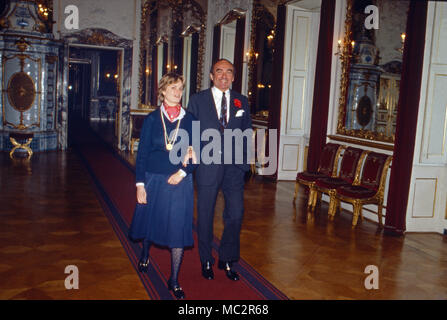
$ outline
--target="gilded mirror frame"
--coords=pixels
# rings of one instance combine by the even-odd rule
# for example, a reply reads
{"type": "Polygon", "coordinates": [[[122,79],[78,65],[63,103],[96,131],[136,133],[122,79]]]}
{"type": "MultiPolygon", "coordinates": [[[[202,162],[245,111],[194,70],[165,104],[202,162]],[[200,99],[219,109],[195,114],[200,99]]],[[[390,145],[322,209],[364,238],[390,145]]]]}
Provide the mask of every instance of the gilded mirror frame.
{"type": "MultiPolygon", "coordinates": [[[[157,27],[151,28],[149,32],[146,32],[151,15],[163,5],[170,7],[172,14],[172,21],[182,23],[182,33],[177,36],[184,36],[186,32],[192,33],[196,32],[199,34],[198,57],[197,73],[196,92],[200,91],[202,86],[203,75],[206,22],[206,15],[199,3],[193,0],[170,0],[166,1],[148,0],[143,0],[141,6],[140,46],[139,62],[138,105],[138,109],[151,109],[156,108],[149,103],[145,104],[142,100],[144,89],[143,87],[148,79],[152,64],[151,58],[153,49],[161,39],[157,39],[157,27]],[[193,18],[200,22],[185,26],[183,24],[183,20],[186,12],[191,12],[193,18]]],[[[161,40],[170,42],[174,32],[171,28],[168,39],[161,40]]],[[[169,62],[172,58],[172,53],[167,56],[169,62]]]]}
{"type": "MultiPolygon", "coordinates": [[[[353,54],[353,48],[351,45],[353,41],[353,12],[354,0],[347,0],[343,40],[339,41],[339,52],[335,53],[339,56],[341,63],[340,91],[336,133],[340,135],[387,143],[394,143],[395,133],[388,135],[381,132],[364,129],[353,129],[347,128],[346,122],[347,116],[348,99],[350,84],[350,71],[353,54]],[[340,42],[346,45],[340,46],[340,42]]],[[[395,107],[389,112],[394,112],[393,116],[397,116],[397,100],[395,107]]],[[[379,55],[379,51],[377,53],[376,59],[379,55]]],[[[402,50],[403,48],[403,42],[402,40],[402,50]]],[[[406,11],[406,18],[408,14],[406,11]]]]}

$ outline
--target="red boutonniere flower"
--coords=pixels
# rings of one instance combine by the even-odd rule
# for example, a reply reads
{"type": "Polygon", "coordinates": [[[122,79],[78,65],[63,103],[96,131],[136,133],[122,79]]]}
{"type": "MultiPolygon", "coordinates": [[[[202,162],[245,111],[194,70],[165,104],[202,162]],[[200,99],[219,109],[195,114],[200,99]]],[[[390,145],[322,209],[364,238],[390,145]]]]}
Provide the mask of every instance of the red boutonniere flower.
{"type": "Polygon", "coordinates": [[[234,99],[234,103],[235,107],[240,108],[241,108],[242,104],[240,100],[238,99],[234,99]]]}

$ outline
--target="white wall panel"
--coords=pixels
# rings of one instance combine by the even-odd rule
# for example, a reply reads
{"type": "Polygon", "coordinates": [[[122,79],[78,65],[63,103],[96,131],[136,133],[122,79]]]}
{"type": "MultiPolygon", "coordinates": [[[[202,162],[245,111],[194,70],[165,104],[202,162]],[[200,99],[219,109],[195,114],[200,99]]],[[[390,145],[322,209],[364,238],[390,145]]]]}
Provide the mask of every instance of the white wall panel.
{"type": "Polygon", "coordinates": [[[446,156],[445,152],[446,144],[447,117],[447,67],[433,66],[430,78],[430,88],[426,111],[427,119],[425,123],[426,131],[425,130],[426,149],[425,159],[429,162],[442,162],[446,156]],[[445,73],[441,73],[438,71],[446,71],[445,73]],[[446,70],[438,70],[440,69],[446,69],[446,70]]]}
{"type": "Polygon", "coordinates": [[[437,182],[437,178],[416,178],[414,186],[414,193],[412,207],[412,218],[430,218],[434,217],[434,212],[436,200],[437,182]]]}
{"type": "Polygon", "coordinates": [[[433,29],[433,37],[434,41],[433,50],[433,63],[440,64],[447,64],[447,3],[438,3],[436,7],[435,16],[435,26],[433,29]]]}
{"type": "Polygon", "coordinates": [[[89,28],[102,28],[108,30],[121,37],[128,39],[134,39],[136,32],[136,26],[139,30],[139,19],[137,19],[141,4],[140,0],[129,1],[115,0],[97,0],[93,1],[77,0],[56,0],[55,7],[57,6],[57,13],[55,13],[55,18],[58,22],[56,26],[58,32],[65,33],[69,33],[89,28]],[[69,5],[74,5],[78,7],[79,11],[79,30],[69,30],[65,29],[64,20],[69,15],[64,13],[64,8],[69,5]]]}
{"type": "Polygon", "coordinates": [[[283,154],[282,156],[284,160],[283,159],[281,170],[286,171],[295,171],[295,173],[298,169],[298,161],[299,149],[299,145],[288,144],[284,144],[283,149],[283,154]]]}
{"type": "Polygon", "coordinates": [[[293,39],[292,62],[292,69],[295,71],[306,71],[307,69],[309,40],[309,30],[311,22],[310,18],[305,16],[306,17],[300,16],[301,12],[297,10],[294,11],[293,24],[294,26],[293,31],[294,35],[293,39]]]}
{"type": "Polygon", "coordinates": [[[286,134],[294,134],[302,132],[304,129],[303,125],[304,120],[305,94],[305,86],[306,82],[304,77],[300,76],[296,76],[291,78],[289,91],[289,102],[287,108],[288,109],[287,116],[287,121],[286,134]]]}

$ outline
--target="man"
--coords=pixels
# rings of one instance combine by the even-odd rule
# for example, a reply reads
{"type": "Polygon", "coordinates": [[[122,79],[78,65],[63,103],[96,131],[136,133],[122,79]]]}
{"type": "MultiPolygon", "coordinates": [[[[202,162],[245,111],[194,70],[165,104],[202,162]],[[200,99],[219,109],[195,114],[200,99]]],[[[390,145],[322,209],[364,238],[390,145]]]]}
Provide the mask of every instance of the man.
{"type": "Polygon", "coordinates": [[[244,130],[251,129],[251,120],[247,97],[229,89],[234,79],[234,67],[232,63],[224,58],[215,62],[211,70],[210,77],[213,82],[213,87],[193,95],[190,99],[188,109],[200,122],[201,135],[204,130],[215,129],[220,133],[222,147],[218,152],[220,156],[220,163],[205,163],[202,158],[196,172],[197,198],[197,208],[198,246],[202,269],[202,275],[207,279],[214,279],[213,267],[215,261],[212,255],[213,225],[215,205],[219,189],[223,191],[225,202],[225,208],[223,214],[224,228],[218,253],[218,268],[224,270],[228,278],[235,281],[239,280],[239,274],[232,269],[232,264],[240,259],[240,233],[244,209],[243,205],[244,179],[245,172],[250,168],[247,159],[247,149],[244,144],[243,153],[244,161],[235,161],[235,145],[231,145],[229,150],[224,148],[224,135],[236,129],[244,130]],[[231,161],[224,161],[227,152],[232,152],[231,161]]]}

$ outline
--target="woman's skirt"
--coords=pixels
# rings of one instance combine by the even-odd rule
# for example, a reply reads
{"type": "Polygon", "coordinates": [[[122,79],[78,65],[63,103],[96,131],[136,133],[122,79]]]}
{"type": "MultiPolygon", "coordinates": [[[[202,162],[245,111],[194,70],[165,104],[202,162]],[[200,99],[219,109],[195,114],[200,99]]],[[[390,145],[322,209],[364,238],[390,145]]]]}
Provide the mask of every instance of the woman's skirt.
{"type": "Polygon", "coordinates": [[[149,173],[146,173],[145,187],[147,195],[147,204],[136,204],[135,210],[129,232],[129,237],[133,240],[139,240],[146,239],[160,245],[167,246],[171,248],[180,248],[193,245],[193,237],[192,232],[193,216],[194,196],[192,174],[187,175],[178,185],[171,185],[167,183],[170,175],[149,173]]]}

